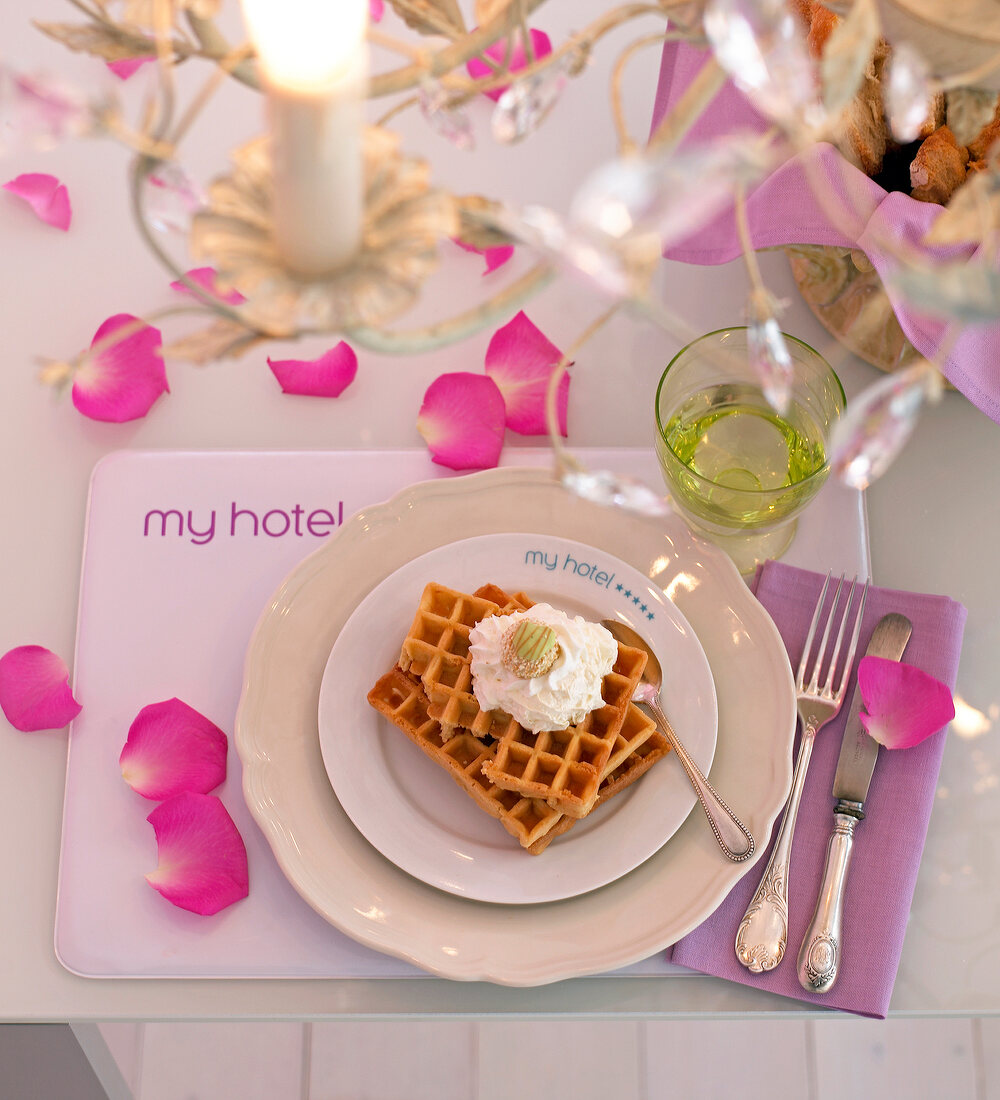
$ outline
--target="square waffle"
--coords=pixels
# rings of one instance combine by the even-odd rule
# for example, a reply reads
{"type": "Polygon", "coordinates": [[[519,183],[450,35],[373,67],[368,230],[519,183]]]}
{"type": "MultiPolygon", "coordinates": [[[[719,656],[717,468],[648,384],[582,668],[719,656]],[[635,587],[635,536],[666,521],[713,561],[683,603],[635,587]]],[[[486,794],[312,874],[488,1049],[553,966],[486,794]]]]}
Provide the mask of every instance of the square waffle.
{"type": "Polygon", "coordinates": [[[485,586],[472,596],[432,582],[425,586],[415,618],[402,645],[399,667],[420,676],[431,704],[433,717],[440,722],[445,738],[453,737],[460,727],[480,738],[503,736],[516,722],[503,711],[482,711],[473,692],[469,640],[470,630],[481,620],[489,616],[523,609],[516,600],[495,586],[485,586]],[[501,598],[495,602],[489,595],[496,595],[501,598]]]}
{"type": "Polygon", "coordinates": [[[487,778],[501,788],[546,801],[553,808],[575,818],[583,817],[595,805],[600,784],[620,736],[635,749],[651,736],[656,727],[631,701],[646,663],[646,652],[619,644],[617,661],[602,683],[603,705],[585,716],[579,724],[562,730],[531,733],[515,723],[507,727],[499,738],[494,758],[483,763],[483,771],[487,778]]]}
{"type": "MultiPolygon", "coordinates": [[[[565,833],[575,824],[576,819],[559,813],[544,802],[504,790],[489,782],[482,773],[482,765],[495,757],[495,746],[485,744],[464,731],[445,739],[439,722],[429,716],[426,693],[416,676],[396,667],[381,677],[368,694],[370,704],[399,728],[433,760],[445,769],[476,803],[492,816],[532,854],[540,854],[554,838],[565,833]]],[[[610,759],[594,805],[601,804],[636,780],[670,750],[666,738],[656,730],[635,746],[623,729],[610,759]]]]}
{"type": "Polygon", "coordinates": [[[482,742],[467,731],[460,731],[446,739],[439,722],[429,716],[427,696],[420,680],[414,675],[396,667],[380,678],[368,694],[369,703],[405,733],[428,756],[447,771],[456,782],[488,813],[499,820],[506,830],[534,855],[544,849],[550,839],[547,834],[563,815],[544,803],[499,788],[484,778],[481,766],[493,757],[495,747],[482,742]]]}

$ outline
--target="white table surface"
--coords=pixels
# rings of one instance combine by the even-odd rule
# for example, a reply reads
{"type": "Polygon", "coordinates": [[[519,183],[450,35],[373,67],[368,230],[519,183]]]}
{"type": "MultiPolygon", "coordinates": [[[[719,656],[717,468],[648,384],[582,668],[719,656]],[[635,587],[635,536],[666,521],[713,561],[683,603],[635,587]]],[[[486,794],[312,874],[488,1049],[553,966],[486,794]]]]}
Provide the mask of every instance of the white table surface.
{"type": "MultiPolygon", "coordinates": [[[[444,370],[481,370],[489,332],[441,352],[398,361],[361,351],[356,383],[337,401],[282,396],[260,350],[239,361],[199,368],[168,363],[171,390],[143,420],[120,426],[89,421],[36,382],[36,360],[73,355],[112,312],[143,312],[171,302],[167,277],[143,249],[126,218],[125,154],[108,142],[78,144],[0,161],[5,180],[25,171],[50,171],[69,185],[75,220],[67,235],[40,225],[10,196],[0,195],[0,312],[5,354],[0,379],[0,511],[3,539],[0,651],[32,642],[72,656],[87,485],[94,462],[117,449],[362,449],[422,446],[414,423],[426,385],[444,370]]],[[[1000,649],[1000,584],[994,562],[1000,539],[1000,510],[990,500],[1000,468],[1000,429],[955,393],[925,415],[903,457],[867,494],[873,575],[879,585],[951,595],[970,609],[956,696],[982,718],[950,736],[891,1010],[896,1015],[1000,1013],[1000,949],[994,930],[1000,895],[993,841],[1000,821],[1000,751],[994,726],[1000,716],[995,657],[1000,649]]],[[[707,978],[590,978],[527,991],[424,979],[316,981],[87,980],[70,975],[56,962],[52,939],[66,749],[65,732],[19,733],[0,720],[0,940],[3,944],[0,1020],[329,1017],[446,1014],[743,1015],[801,1011],[789,1001],[707,978]]],[[[605,44],[585,78],[574,83],[543,132],[513,150],[493,151],[484,129],[476,156],[461,155],[430,134],[413,111],[398,120],[408,149],[434,149],[437,177],[458,191],[479,191],[564,205],[583,173],[612,153],[613,133],[604,92],[615,49],[605,44]]],[[[659,373],[678,342],[621,315],[577,355],[570,400],[570,445],[652,445],[652,396],[659,373]]],[[[663,265],[663,292],[695,329],[704,330],[740,321],[746,284],[739,264],[712,269],[663,265]]],[[[18,66],[93,75],[97,62],[68,54],[30,28],[29,19],[70,20],[72,8],[58,0],[0,1],[1,37],[18,66]]],[[[226,87],[193,132],[187,164],[205,178],[222,167],[225,146],[256,131],[260,105],[242,88],[226,87]]],[[[569,345],[605,304],[589,290],[565,279],[530,302],[528,315],[560,346],[569,345]]],[[[822,349],[829,341],[797,296],[781,256],[771,255],[763,263],[775,291],[792,299],[785,328],[822,349]]],[[[469,258],[455,251],[412,323],[435,315],[442,302],[469,301],[469,258]]],[[[651,105],[657,67],[655,50],[637,60],[625,87],[628,113],[641,133],[651,105]]],[[[597,0],[551,5],[542,24],[554,37],[582,26],[597,0]]],[[[849,397],[879,376],[873,368],[849,358],[840,369],[849,397]]],[[[315,355],[325,344],[269,348],[271,355],[315,355]]],[[[527,257],[518,257],[509,273],[527,270],[527,257]]]]}

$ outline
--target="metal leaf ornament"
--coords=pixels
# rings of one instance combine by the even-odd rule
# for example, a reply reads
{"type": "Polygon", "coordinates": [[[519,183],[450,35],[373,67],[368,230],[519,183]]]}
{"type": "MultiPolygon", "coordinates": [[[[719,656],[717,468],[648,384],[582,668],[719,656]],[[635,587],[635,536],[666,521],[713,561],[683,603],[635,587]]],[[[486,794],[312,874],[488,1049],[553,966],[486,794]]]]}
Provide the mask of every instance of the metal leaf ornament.
{"type": "Polygon", "coordinates": [[[1000,231],[1000,174],[994,169],[987,169],[972,176],[960,187],[924,236],[923,240],[925,244],[946,246],[982,242],[1000,231]]]}
{"type": "Polygon", "coordinates": [[[1000,272],[986,260],[941,263],[933,267],[910,267],[900,270],[891,277],[892,286],[915,308],[930,315],[964,324],[977,324],[995,322],[1000,316],[1000,272]]]}
{"type": "Polygon", "coordinates": [[[880,21],[874,0],[854,0],[846,17],[837,24],[824,46],[820,66],[823,104],[831,115],[839,114],[853,99],[861,86],[880,36],[880,21]]]}
{"type": "Polygon", "coordinates": [[[137,32],[133,33],[112,24],[79,24],[39,22],[35,24],[43,33],[73,51],[87,54],[109,61],[117,61],[155,53],[155,44],[137,32]]]}
{"type": "Polygon", "coordinates": [[[445,35],[450,37],[464,34],[466,30],[464,19],[456,0],[388,0],[396,13],[412,29],[423,35],[445,35]]]}
{"type": "Polygon", "coordinates": [[[958,145],[967,145],[974,141],[984,128],[994,120],[997,104],[997,92],[992,89],[962,87],[950,90],[945,93],[947,126],[952,130],[958,145]]]}

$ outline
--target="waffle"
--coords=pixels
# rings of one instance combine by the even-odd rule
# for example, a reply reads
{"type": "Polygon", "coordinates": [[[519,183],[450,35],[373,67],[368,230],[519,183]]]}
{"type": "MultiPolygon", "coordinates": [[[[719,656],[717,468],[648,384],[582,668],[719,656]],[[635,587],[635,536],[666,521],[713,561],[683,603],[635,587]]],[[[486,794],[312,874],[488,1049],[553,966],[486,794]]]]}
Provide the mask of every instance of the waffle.
{"type": "Polygon", "coordinates": [[[380,678],[368,694],[369,703],[405,733],[429,757],[444,768],[459,785],[488,813],[499,820],[505,829],[524,847],[535,854],[543,850],[551,838],[547,835],[563,815],[544,803],[502,789],[487,781],[482,773],[482,765],[493,758],[495,746],[485,744],[465,730],[445,738],[440,723],[429,716],[427,697],[421,681],[413,674],[396,667],[380,678]]]}
{"type": "MultiPolygon", "coordinates": [[[[492,784],[482,775],[482,765],[494,757],[496,747],[484,744],[465,731],[445,739],[439,722],[429,716],[427,696],[418,677],[396,667],[380,678],[368,694],[370,704],[404,732],[429,757],[445,769],[459,786],[493,817],[532,854],[541,854],[552,840],[568,831],[578,819],[561,814],[540,800],[527,798],[492,784]]],[[[634,746],[623,729],[617,741],[595,801],[597,806],[629,786],[670,750],[666,738],[657,731],[634,746]]]]}
{"type": "Polygon", "coordinates": [[[491,615],[523,610],[524,606],[495,585],[484,586],[472,596],[435,583],[430,583],[424,589],[416,615],[402,646],[399,667],[420,676],[431,704],[431,716],[440,722],[445,739],[455,736],[460,727],[481,739],[492,737],[499,740],[517,725],[504,711],[483,711],[473,693],[471,663],[469,652],[469,633],[476,623],[491,615]],[[488,595],[500,597],[496,601],[488,595]]]}
{"type": "Polygon", "coordinates": [[[645,651],[619,644],[618,656],[612,671],[605,676],[602,687],[604,705],[586,715],[580,723],[562,730],[531,733],[515,723],[506,727],[499,738],[494,757],[483,764],[484,775],[499,787],[547,802],[551,807],[575,818],[583,817],[595,805],[600,784],[621,736],[625,744],[637,749],[655,731],[655,724],[631,702],[646,662],[645,651]]]}

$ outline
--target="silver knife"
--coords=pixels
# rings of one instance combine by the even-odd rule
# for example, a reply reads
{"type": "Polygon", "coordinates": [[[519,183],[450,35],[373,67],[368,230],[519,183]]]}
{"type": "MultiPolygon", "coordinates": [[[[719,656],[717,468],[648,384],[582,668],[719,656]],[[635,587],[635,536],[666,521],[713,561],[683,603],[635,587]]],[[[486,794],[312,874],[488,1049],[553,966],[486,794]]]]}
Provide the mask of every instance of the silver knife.
{"type": "MultiPolygon", "coordinates": [[[[815,910],[800,947],[797,968],[799,981],[803,988],[815,994],[830,991],[838,976],[842,953],[841,932],[844,891],[852,850],[855,826],[864,816],[863,808],[878,755],[879,745],[865,730],[859,719],[862,702],[860,691],[856,686],[846,724],[832,792],[837,801],[834,808],[834,829],[830,839],[825,869],[815,910]]],[[[912,623],[903,615],[891,613],[881,618],[873,633],[865,654],[901,660],[912,631],[912,623]]]]}

